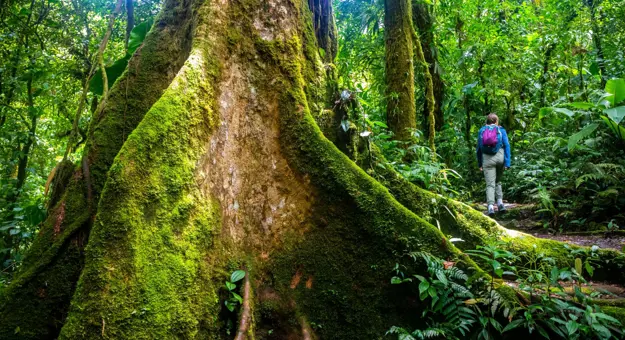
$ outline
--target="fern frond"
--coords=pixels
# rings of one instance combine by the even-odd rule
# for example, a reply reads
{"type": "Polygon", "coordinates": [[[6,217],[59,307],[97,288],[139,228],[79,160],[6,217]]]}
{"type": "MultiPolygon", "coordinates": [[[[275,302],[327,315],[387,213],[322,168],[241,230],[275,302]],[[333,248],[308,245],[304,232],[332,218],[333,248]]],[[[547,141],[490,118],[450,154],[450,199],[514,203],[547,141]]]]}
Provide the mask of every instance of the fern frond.
{"type": "Polygon", "coordinates": [[[450,268],[446,270],[447,276],[453,280],[458,281],[467,281],[468,277],[463,271],[456,267],[450,267],[450,268]]]}

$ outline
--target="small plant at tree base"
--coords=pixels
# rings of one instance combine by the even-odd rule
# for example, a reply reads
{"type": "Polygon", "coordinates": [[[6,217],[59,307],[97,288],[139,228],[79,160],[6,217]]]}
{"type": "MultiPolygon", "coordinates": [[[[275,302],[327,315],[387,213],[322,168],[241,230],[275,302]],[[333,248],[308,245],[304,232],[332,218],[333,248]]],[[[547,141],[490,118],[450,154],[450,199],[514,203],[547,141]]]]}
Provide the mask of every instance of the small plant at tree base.
{"type": "Polygon", "coordinates": [[[467,277],[454,263],[441,260],[428,253],[418,252],[409,254],[415,261],[422,259],[427,266],[427,276],[405,274],[406,267],[397,264],[394,269],[395,275],[391,280],[392,284],[417,284],[420,301],[429,302],[422,314],[428,328],[410,331],[405,328],[393,326],[386,333],[397,335],[400,340],[439,338],[454,339],[462,338],[495,339],[510,331],[523,329],[531,334],[539,334],[542,338],[579,339],[621,339],[624,333],[619,321],[603,312],[600,307],[591,303],[592,294],[588,297],[578,284],[587,282],[581,274],[592,275],[598,247],[594,247],[589,250],[568,249],[572,264],[570,268],[558,268],[554,260],[537,251],[520,253],[525,264],[518,272],[519,289],[529,295],[529,304],[514,307],[505,301],[494,287],[494,278],[515,275],[516,268],[511,265],[513,261],[517,263],[520,257],[500,248],[501,244],[493,244],[466,252],[490,265],[492,278],[486,286],[486,290],[474,296],[466,284],[467,277]],[[565,281],[577,283],[574,287],[574,299],[571,298],[561,283],[565,281]],[[509,319],[507,324],[500,324],[501,319],[509,319]]]}
{"type": "Polygon", "coordinates": [[[246,275],[245,271],[241,270],[236,270],[231,274],[230,279],[225,281],[225,286],[228,290],[230,294],[229,298],[224,302],[225,306],[227,307],[230,312],[235,312],[234,311],[238,305],[242,304],[243,298],[238,294],[234,291],[238,288],[236,282],[241,281],[246,275]]]}
{"type": "Polygon", "coordinates": [[[590,251],[581,249],[571,249],[567,247],[573,263],[572,268],[560,268],[555,265],[555,261],[541,253],[523,254],[528,266],[519,270],[520,278],[516,281],[520,283],[519,288],[529,294],[531,304],[517,309],[516,315],[521,317],[514,319],[503,329],[504,333],[514,329],[521,328],[527,329],[531,335],[536,330],[544,339],[554,335],[564,339],[605,339],[618,338],[623,335],[619,321],[601,311],[599,307],[589,302],[593,301],[581,290],[581,283],[587,283],[583,276],[585,270],[588,275],[592,276],[594,269],[591,263],[596,259],[597,247],[592,247],[590,251]],[[577,301],[571,299],[562,285],[562,280],[577,283],[574,287],[574,297],[577,301]]]}
{"type": "Polygon", "coordinates": [[[422,317],[428,320],[426,329],[410,331],[400,327],[392,327],[386,334],[397,334],[403,340],[443,337],[450,339],[457,339],[459,335],[465,336],[469,334],[471,325],[476,322],[476,313],[472,308],[475,302],[472,294],[466,286],[467,275],[461,270],[454,266],[453,262],[444,261],[428,253],[422,252],[415,252],[408,255],[416,261],[420,259],[424,261],[427,266],[427,276],[415,275],[408,277],[399,270],[400,266],[396,265],[394,269],[396,275],[391,280],[392,284],[419,282],[418,287],[420,301],[429,302],[429,308],[423,311],[422,317]]]}

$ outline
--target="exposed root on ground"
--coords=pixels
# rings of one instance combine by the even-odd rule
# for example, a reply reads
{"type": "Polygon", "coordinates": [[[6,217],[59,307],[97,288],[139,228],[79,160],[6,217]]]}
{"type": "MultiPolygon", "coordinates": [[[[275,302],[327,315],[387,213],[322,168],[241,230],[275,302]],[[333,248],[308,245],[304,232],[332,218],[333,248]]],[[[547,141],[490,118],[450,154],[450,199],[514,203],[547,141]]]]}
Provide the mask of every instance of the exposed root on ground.
{"type": "MultiPolygon", "coordinates": [[[[249,277],[249,272],[247,272],[244,279],[243,292],[243,299],[241,312],[239,324],[235,340],[244,340],[248,338],[248,331],[250,330],[251,316],[251,312],[250,293],[251,287],[249,277]]],[[[253,335],[251,338],[253,339],[253,335]]]]}

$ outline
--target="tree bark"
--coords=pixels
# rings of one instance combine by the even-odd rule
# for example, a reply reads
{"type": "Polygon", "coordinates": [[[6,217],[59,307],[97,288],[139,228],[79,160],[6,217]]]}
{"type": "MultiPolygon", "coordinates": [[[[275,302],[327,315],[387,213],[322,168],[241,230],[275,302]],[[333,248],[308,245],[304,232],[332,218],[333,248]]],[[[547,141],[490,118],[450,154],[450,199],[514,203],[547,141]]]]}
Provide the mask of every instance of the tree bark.
{"type": "MultiPolygon", "coordinates": [[[[440,64],[438,60],[438,51],[435,44],[433,28],[434,17],[430,12],[426,4],[418,0],[413,0],[413,20],[418,30],[420,36],[420,40],[425,59],[428,65],[432,80],[434,99],[434,106],[433,110],[435,118],[435,130],[439,132],[444,124],[444,116],[442,108],[444,97],[445,86],[442,77],[440,64]]],[[[423,126],[427,126],[429,107],[429,100],[424,100],[423,126]]],[[[424,132],[429,129],[424,128],[424,132]]]]}
{"type": "Polygon", "coordinates": [[[416,129],[416,111],[414,94],[413,35],[411,0],[385,0],[384,28],[385,40],[385,71],[387,106],[387,124],[398,140],[406,141],[410,139],[411,135],[410,129],[416,129]]]}
{"type": "Polygon", "coordinates": [[[128,49],[128,44],[131,32],[135,25],[134,14],[134,4],[133,0],[125,0],[126,16],[127,17],[126,26],[125,42],[125,46],[126,52],[128,49]]]}
{"type": "Polygon", "coordinates": [[[323,50],[322,55],[322,59],[326,62],[333,62],[338,51],[338,35],[335,23],[331,0],[308,0],[309,7],[313,15],[313,23],[315,31],[315,35],[319,46],[323,50]]]}
{"type": "MultiPolygon", "coordinates": [[[[247,269],[246,337],[250,339],[273,333],[276,338],[372,339],[381,337],[392,324],[414,325],[415,307],[406,304],[406,296],[389,285],[389,271],[397,262],[417,271],[404,252],[419,249],[458,262],[476,279],[487,276],[474,262],[451,244],[433,222],[440,219],[444,233],[464,238],[467,249],[497,236],[507,241],[510,248],[534,251],[532,244],[562,263],[568,259],[556,249],[562,244],[505,230],[484,215],[458,202],[447,200],[412,185],[392,170],[381,168],[371,177],[327,139],[317,124],[315,107],[324,106],[327,75],[318,50],[311,11],[303,0],[175,2],[167,2],[159,20],[140,51],[135,54],[124,77],[113,86],[107,106],[92,123],[84,166],[77,170],[63,198],[51,214],[29,255],[30,259],[0,300],[1,339],[55,338],[63,339],[130,338],[162,339],[179,338],[227,338],[221,287],[233,269],[247,269]],[[92,182],[95,219],[85,206],[85,168],[92,182]],[[87,223],[77,217],[87,211],[87,223]],[[130,134],[124,141],[122,127],[130,134]],[[126,83],[131,92],[124,96],[126,83]]],[[[616,252],[600,251],[606,271],[623,264],[616,252]]],[[[512,289],[502,284],[498,289],[513,297],[512,289]]]]}
{"type": "Polygon", "coordinates": [[[548,43],[545,47],[544,52],[544,56],[542,66],[542,71],[541,76],[539,81],[540,87],[540,107],[545,107],[546,103],[546,93],[547,83],[549,76],[549,65],[551,58],[553,52],[556,46],[555,43],[548,43]]]}
{"type": "Polygon", "coordinates": [[[66,187],[57,189],[55,195],[61,197],[57,204],[50,207],[47,218],[24,260],[22,267],[10,284],[0,295],[0,339],[32,339],[53,338],[57,336],[66,317],[71,297],[84,264],[84,251],[95,214],[90,207],[96,206],[101,191],[107,178],[106,174],[129,132],[133,130],[153,103],[158,100],[185,61],[190,49],[189,35],[193,20],[191,2],[166,1],[164,9],[142,47],[135,53],[124,76],[118,82],[119,86],[111,89],[107,107],[94,117],[88,135],[85,156],[87,167],[80,164],[76,166],[66,187]],[[89,182],[85,177],[84,168],[89,169],[89,182]],[[88,191],[92,191],[92,201],[87,201],[88,191]]]}
{"type": "Polygon", "coordinates": [[[596,49],[596,61],[600,70],[601,74],[601,88],[604,89],[607,82],[608,76],[605,64],[605,58],[603,49],[602,44],[602,38],[601,29],[597,21],[596,14],[596,4],[595,0],[590,0],[589,3],[591,17],[592,31],[592,39],[596,49]]]}

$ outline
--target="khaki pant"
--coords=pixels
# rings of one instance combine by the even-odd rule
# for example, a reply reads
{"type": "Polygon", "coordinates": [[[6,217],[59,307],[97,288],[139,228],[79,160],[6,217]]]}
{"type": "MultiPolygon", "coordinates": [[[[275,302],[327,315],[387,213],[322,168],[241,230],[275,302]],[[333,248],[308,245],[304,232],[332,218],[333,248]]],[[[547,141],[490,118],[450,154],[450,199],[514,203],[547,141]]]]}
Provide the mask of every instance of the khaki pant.
{"type": "Polygon", "coordinates": [[[487,202],[490,206],[495,204],[495,200],[503,199],[502,187],[501,182],[504,169],[504,150],[503,146],[495,155],[483,154],[483,170],[486,182],[486,194],[487,202]]]}

